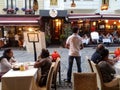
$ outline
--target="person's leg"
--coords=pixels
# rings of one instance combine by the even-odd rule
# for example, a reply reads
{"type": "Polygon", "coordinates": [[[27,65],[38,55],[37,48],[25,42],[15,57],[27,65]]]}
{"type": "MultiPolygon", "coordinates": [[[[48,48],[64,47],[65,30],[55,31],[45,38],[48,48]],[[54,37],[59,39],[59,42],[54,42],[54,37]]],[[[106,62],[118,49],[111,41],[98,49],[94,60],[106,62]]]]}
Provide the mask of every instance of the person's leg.
{"type": "Polygon", "coordinates": [[[74,57],[73,56],[69,56],[69,60],[68,58],[69,62],[68,60],[68,65],[67,78],[68,82],[71,82],[71,75],[72,71],[73,61],[74,57]]]}
{"type": "Polygon", "coordinates": [[[78,72],[79,72],[83,71],[81,69],[81,57],[79,56],[77,56],[75,57],[77,66],[78,72]]]}

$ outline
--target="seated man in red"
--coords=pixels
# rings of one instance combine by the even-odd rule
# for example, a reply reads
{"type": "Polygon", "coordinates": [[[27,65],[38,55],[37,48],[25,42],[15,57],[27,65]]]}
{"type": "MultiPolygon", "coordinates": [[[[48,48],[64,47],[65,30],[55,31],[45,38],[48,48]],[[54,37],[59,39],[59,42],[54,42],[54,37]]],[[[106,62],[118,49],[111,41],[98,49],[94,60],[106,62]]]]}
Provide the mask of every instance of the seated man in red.
{"type": "Polygon", "coordinates": [[[59,53],[55,50],[54,51],[51,55],[53,63],[54,62],[56,61],[59,56],[60,59],[60,57],[59,53]]]}

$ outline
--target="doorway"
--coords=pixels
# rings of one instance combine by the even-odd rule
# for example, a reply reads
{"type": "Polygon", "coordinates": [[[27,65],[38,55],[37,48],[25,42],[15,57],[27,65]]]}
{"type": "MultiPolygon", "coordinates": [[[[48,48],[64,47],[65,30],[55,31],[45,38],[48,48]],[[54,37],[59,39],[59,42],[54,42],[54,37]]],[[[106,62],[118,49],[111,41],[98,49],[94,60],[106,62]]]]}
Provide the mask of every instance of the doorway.
{"type": "Polygon", "coordinates": [[[63,19],[51,19],[50,22],[51,28],[50,26],[51,36],[51,40],[52,44],[60,44],[60,36],[62,31],[63,19]]]}

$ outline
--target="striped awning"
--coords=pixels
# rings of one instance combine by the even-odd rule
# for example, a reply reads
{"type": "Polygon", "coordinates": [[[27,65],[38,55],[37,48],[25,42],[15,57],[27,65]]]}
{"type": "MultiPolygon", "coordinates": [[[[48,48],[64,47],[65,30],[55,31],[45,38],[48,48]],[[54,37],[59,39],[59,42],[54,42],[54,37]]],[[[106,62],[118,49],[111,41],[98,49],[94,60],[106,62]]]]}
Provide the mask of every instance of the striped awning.
{"type": "Polygon", "coordinates": [[[120,19],[120,15],[112,14],[68,14],[68,17],[69,21],[77,21],[81,19],[92,19],[90,20],[94,19],[92,20],[97,19],[120,19]]]}
{"type": "Polygon", "coordinates": [[[21,16],[23,17],[19,16],[0,16],[0,26],[4,26],[2,25],[7,26],[12,26],[10,25],[14,26],[12,25],[17,26],[22,26],[26,25],[24,26],[29,25],[34,25],[32,26],[36,25],[35,26],[40,24],[38,24],[39,16],[21,16]]]}

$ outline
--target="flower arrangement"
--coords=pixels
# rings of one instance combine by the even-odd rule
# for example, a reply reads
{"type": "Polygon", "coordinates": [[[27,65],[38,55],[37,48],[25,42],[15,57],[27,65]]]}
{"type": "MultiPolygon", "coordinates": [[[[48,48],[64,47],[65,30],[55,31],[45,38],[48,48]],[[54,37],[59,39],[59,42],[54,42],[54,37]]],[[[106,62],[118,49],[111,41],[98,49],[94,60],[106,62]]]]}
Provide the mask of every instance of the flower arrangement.
{"type": "Polygon", "coordinates": [[[17,7],[14,9],[17,11],[20,9],[17,7]]]}
{"type": "Polygon", "coordinates": [[[34,10],[30,9],[27,9],[24,11],[28,12],[32,12],[34,10]]]}
{"type": "Polygon", "coordinates": [[[20,10],[24,11],[27,9],[23,8],[20,10]]]}
{"type": "Polygon", "coordinates": [[[33,10],[34,9],[30,9],[22,8],[22,11],[28,12],[32,12],[33,10]]]}
{"type": "Polygon", "coordinates": [[[25,12],[27,14],[33,14],[33,9],[29,9],[24,8],[20,9],[25,12]]]}
{"type": "Polygon", "coordinates": [[[13,13],[14,11],[14,9],[10,8],[6,10],[8,11],[6,12],[10,12],[13,13]]]}

